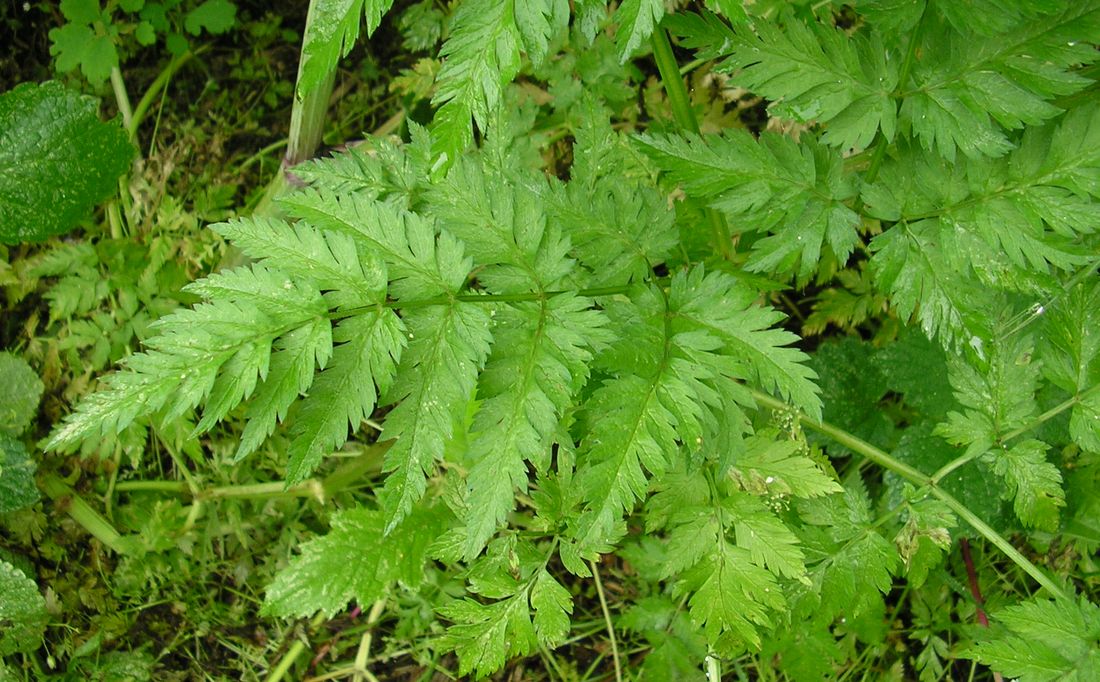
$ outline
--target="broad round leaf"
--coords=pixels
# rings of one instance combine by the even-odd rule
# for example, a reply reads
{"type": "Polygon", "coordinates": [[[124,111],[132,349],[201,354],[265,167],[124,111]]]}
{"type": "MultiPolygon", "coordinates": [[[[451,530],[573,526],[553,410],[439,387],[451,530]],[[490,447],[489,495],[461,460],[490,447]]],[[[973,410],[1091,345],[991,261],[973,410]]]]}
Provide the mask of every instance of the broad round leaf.
{"type": "Polygon", "coordinates": [[[36,465],[21,442],[0,432],[0,514],[18,510],[31,505],[40,498],[34,479],[36,465]]]}
{"type": "Polygon", "coordinates": [[[99,203],[111,195],[121,174],[126,171],[135,151],[118,123],[103,122],[98,118],[96,100],[78,94],[55,82],[40,84],[25,83],[0,96],[0,242],[9,244],[41,240],[70,230],[99,203]]]}
{"type": "Polygon", "coordinates": [[[35,415],[44,386],[36,374],[21,358],[5,352],[0,352],[0,434],[5,433],[19,435],[29,424],[35,415]]]}
{"type": "Polygon", "coordinates": [[[4,561],[0,561],[0,623],[5,624],[0,630],[0,656],[5,656],[17,652],[31,652],[38,647],[48,619],[45,600],[41,595],[34,581],[26,577],[19,569],[4,561]]]}

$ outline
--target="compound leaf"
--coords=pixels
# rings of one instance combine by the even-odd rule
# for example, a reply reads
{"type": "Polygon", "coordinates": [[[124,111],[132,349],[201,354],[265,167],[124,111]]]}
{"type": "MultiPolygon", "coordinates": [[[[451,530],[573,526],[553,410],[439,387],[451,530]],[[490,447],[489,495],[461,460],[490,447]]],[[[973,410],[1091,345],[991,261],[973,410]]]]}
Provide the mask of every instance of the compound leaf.
{"type": "Polygon", "coordinates": [[[452,29],[439,54],[445,60],[436,80],[437,89],[431,102],[439,107],[433,120],[433,174],[440,173],[450,167],[473,140],[471,116],[482,130],[486,130],[490,115],[500,104],[503,87],[513,79],[519,71],[521,62],[519,49],[521,38],[515,22],[512,3],[493,0],[470,0],[459,5],[452,19],[452,29]]]}
{"type": "Polygon", "coordinates": [[[727,58],[719,68],[733,73],[733,81],[773,102],[769,109],[779,116],[802,122],[816,121],[826,125],[823,142],[843,149],[867,147],[880,129],[887,142],[894,138],[897,122],[897,107],[891,95],[898,82],[898,58],[891,59],[876,35],[848,34],[836,28],[790,20],[782,28],[771,22],[760,22],[734,31],[727,58]]]}
{"type": "Polygon", "coordinates": [[[826,244],[843,263],[860,241],[858,232],[859,216],[843,202],[856,194],[851,177],[843,173],[840,155],[814,143],[798,143],[787,137],[764,132],[758,140],[743,130],[727,130],[721,135],[695,136],[640,135],[635,139],[672,181],[681,184],[688,194],[708,200],[711,205],[728,213],[746,228],[769,235],[755,243],[748,268],[755,271],[798,275],[799,281],[807,281],[815,270],[826,244]]]}
{"type": "Polygon", "coordinates": [[[1000,626],[971,646],[964,655],[973,658],[999,672],[1025,682],[1049,682],[1055,680],[1070,682],[1085,682],[1100,676],[1100,608],[1082,597],[1077,601],[1032,600],[1004,608],[991,614],[991,620],[1000,626]]]}
{"type": "Polygon", "coordinates": [[[387,536],[383,535],[384,517],[381,512],[362,507],[341,510],[332,516],[329,532],[302,544],[299,555],[277,574],[267,591],[263,611],[270,615],[304,617],[319,611],[331,617],[353,600],[361,604],[368,604],[382,598],[397,580],[414,590],[423,579],[423,570],[428,558],[428,547],[442,531],[443,513],[437,507],[421,508],[387,536]]]}

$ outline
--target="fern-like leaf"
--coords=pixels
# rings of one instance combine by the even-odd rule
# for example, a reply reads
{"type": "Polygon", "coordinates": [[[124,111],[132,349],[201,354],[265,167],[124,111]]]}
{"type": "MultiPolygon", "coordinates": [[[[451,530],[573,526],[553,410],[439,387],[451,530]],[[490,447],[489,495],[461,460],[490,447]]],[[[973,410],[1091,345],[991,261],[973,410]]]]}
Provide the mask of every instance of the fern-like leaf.
{"type": "MultiPolygon", "coordinates": [[[[113,437],[138,418],[156,414],[166,420],[177,418],[206,400],[211,417],[203,425],[204,429],[253,392],[258,379],[266,375],[272,342],[288,333],[326,319],[327,310],[320,293],[308,282],[292,282],[287,276],[258,264],[248,268],[225,272],[189,286],[192,290],[213,300],[167,315],[153,326],[157,334],[146,343],[146,351],[127,358],[123,370],[105,378],[105,389],[91,395],[53,431],[45,446],[49,449],[70,448],[82,441],[113,437]]],[[[330,351],[323,342],[314,346],[315,358],[326,359],[330,351]]]]}
{"type": "Polygon", "coordinates": [[[802,122],[816,121],[827,125],[822,139],[827,144],[845,149],[867,147],[880,129],[886,140],[893,140],[897,125],[897,106],[891,95],[898,82],[898,58],[891,59],[876,35],[848,35],[838,29],[791,19],[782,28],[770,22],[759,22],[731,33],[727,58],[719,68],[732,72],[734,82],[772,101],[770,109],[776,115],[802,122]]]}
{"type": "Polygon", "coordinates": [[[841,160],[838,154],[813,143],[799,144],[787,137],[766,133],[757,140],[745,131],[730,130],[719,136],[685,136],[641,135],[636,139],[673,182],[682,184],[687,194],[709,200],[711,205],[728,213],[746,228],[772,234],[755,243],[749,269],[763,272],[794,273],[804,282],[814,272],[825,245],[843,262],[859,242],[857,214],[842,202],[855,196],[854,184],[842,172],[841,160]]]}
{"type": "Polygon", "coordinates": [[[436,173],[449,167],[472,142],[471,115],[482,130],[486,129],[490,115],[500,103],[502,88],[515,77],[520,67],[520,36],[515,23],[513,3],[494,0],[471,0],[460,4],[452,20],[452,31],[439,53],[445,60],[438,76],[433,104],[441,105],[433,121],[433,153],[436,173]]]}
{"type": "Polygon", "coordinates": [[[966,654],[996,671],[1025,682],[1046,682],[1057,680],[1068,682],[1084,682],[1100,677],[1100,607],[1082,597],[1077,601],[1032,600],[1004,608],[992,614],[991,621],[999,626],[970,647],[966,654]]]}
{"type": "MultiPolygon", "coordinates": [[[[1050,100],[1082,90],[1092,81],[1070,70],[1078,65],[1093,63],[1098,57],[1091,45],[1100,40],[1100,6],[1091,1],[1067,3],[1065,10],[1031,18],[1002,35],[975,36],[970,27],[974,25],[970,14],[953,26],[936,15],[926,19],[920,46],[926,57],[915,61],[900,113],[901,125],[910,128],[924,147],[953,162],[956,149],[969,157],[999,157],[1014,147],[1004,131],[1042,123],[1062,113],[1050,100]]],[[[936,8],[947,6],[936,2],[936,8]]]]}
{"type": "Polygon", "coordinates": [[[390,587],[399,580],[407,588],[413,589],[422,582],[429,545],[441,534],[446,511],[438,507],[423,507],[388,536],[383,535],[383,516],[379,511],[360,507],[335,512],[328,532],[303,544],[298,555],[278,573],[267,591],[263,611],[271,615],[304,617],[319,612],[331,617],[352,601],[370,603],[382,598],[390,587]]]}

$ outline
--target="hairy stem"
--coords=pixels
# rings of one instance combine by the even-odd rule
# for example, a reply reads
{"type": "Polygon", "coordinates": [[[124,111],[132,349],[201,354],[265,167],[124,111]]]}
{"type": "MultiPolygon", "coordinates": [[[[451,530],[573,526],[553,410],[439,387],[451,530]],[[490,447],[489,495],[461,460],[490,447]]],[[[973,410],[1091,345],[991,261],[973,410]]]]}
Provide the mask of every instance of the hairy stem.
{"type": "MultiPolygon", "coordinates": [[[[961,518],[1054,596],[1060,599],[1069,599],[1068,593],[1040,568],[1034,564],[1002,536],[967,507],[937,485],[930,476],[896,459],[884,451],[844,430],[824,422],[818,422],[799,412],[794,412],[804,426],[825,435],[879,466],[895,473],[920,488],[927,488],[933,496],[940,500],[961,518]]],[[[750,389],[755,401],[767,408],[789,412],[793,410],[789,405],[761,391],[750,389]]]]}

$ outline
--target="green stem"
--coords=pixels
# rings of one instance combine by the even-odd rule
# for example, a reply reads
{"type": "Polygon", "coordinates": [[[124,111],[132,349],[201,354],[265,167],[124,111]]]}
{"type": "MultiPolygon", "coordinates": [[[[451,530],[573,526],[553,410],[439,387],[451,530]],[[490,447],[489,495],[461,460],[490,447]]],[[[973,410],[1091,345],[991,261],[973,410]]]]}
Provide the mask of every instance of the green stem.
{"type": "Polygon", "coordinates": [[[311,479],[290,487],[283,481],[239,485],[221,486],[203,489],[193,488],[185,481],[148,480],[119,482],[114,489],[118,492],[161,492],[189,496],[198,501],[222,499],[308,497],[327,499],[336,493],[347,489],[368,474],[381,471],[382,459],[390,443],[371,445],[360,455],[343,464],[323,480],[311,479]]]}
{"type": "Polygon", "coordinates": [[[616,681],[617,682],[623,682],[622,671],[615,632],[598,568],[594,561],[590,561],[590,567],[593,575],[602,612],[609,638],[616,681]]]}
{"type": "MultiPolygon", "coordinates": [[[[571,293],[583,297],[595,297],[616,295],[626,293],[633,289],[631,285],[592,288],[573,291],[561,290],[515,294],[461,294],[450,297],[435,297],[414,301],[387,301],[380,305],[384,308],[397,309],[407,309],[420,308],[437,305],[448,305],[455,302],[490,304],[502,303],[542,301],[559,295],[571,293]]],[[[378,304],[344,309],[329,314],[330,319],[337,320],[355,316],[378,307],[378,304]]]]}
{"type": "Polygon", "coordinates": [[[247,169],[248,167],[262,159],[265,156],[287,145],[287,140],[282,139],[274,142],[264,147],[255,153],[243,162],[237,167],[237,172],[240,173],[247,169]]]}
{"type": "Polygon", "coordinates": [[[41,489],[80,526],[114,552],[125,555],[128,551],[123,544],[121,535],[110,522],[97,512],[77,494],[75,490],[59,477],[53,474],[47,474],[40,479],[39,484],[41,489]]]}
{"type": "MultiPolygon", "coordinates": [[[[266,679],[266,682],[279,682],[284,678],[291,667],[299,657],[305,650],[306,646],[304,639],[296,638],[279,662],[266,679]]],[[[311,629],[317,628],[325,621],[325,617],[323,613],[318,613],[311,623],[311,629]]]]}
{"type": "Polygon", "coordinates": [[[976,451],[957,458],[947,463],[933,474],[929,480],[932,485],[938,485],[940,481],[952,472],[979,457],[985,452],[981,451],[976,451]]]}
{"type": "Polygon", "coordinates": [[[123,120],[124,127],[129,131],[133,118],[133,112],[125,85],[120,71],[118,67],[111,68],[110,78],[112,87],[118,108],[123,120]]]}
{"type": "MultiPolygon", "coordinates": [[[[1054,596],[1060,599],[1069,599],[1067,592],[1038,567],[1031,562],[1002,536],[959,501],[942,489],[927,475],[896,459],[884,451],[837,427],[811,419],[800,412],[796,412],[798,418],[806,427],[825,435],[872,462],[900,476],[918,487],[929,489],[932,495],[943,502],[987,540],[999,549],[1011,560],[1054,596]]],[[[750,388],[754,401],[768,408],[788,412],[794,410],[789,405],[767,394],[750,388]]]]}
{"type": "Polygon", "coordinates": [[[1002,442],[1006,442],[1023,434],[1031,431],[1037,428],[1050,419],[1082,402],[1100,390],[1100,384],[1097,384],[1072,397],[1043,413],[1027,424],[1012,431],[1006,434],[1001,438],[1002,442]]]}
{"type": "MultiPolygon", "coordinates": [[[[652,35],[652,45],[654,56],[673,114],[674,119],[679,127],[697,136],[700,132],[699,125],[691,106],[689,96],[673,52],[666,30],[657,26],[652,35]]],[[[712,231],[716,247],[720,256],[726,260],[730,260],[733,254],[731,233],[723,215],[712,208],[707,208],[705,212],[712,231]]]]}
{"type": "Polygon", "coordinates": [[[682,78],[666,31],[659,27],[652,33],[652,47],[655,59],[672,111],[675,120],[680,127],[692,133],[699,134],[700,130],[689,100],[688,94],[682,78]]]}
{"type": "MultiPolygon", "coordinates": [[[[1043,413],[1030,422],[1001,436],[998,440],[998,444],[1007,444],[1012,440],[1037,428],[1050,419],[1082,402],[1093,394],[1100,390],[1100,383],[1070,398],[1043,413]]],[[[933,474],[930,478],[932,484],[937,486],[942,479],[955,470],[981,456],[985,451],[976,451],[957,458],[947,463],[933,474]]]]}
{"type": "Polygon", "coordinates": [[[174,57],[161,71],[145,92],[134,109],[130,121],[126,123],[126,128],[131,139],[135,138],[137,131],[158,95],[166,86],[168,82],[180,68],[198,54],[208,48],[204,46],[195,51],[188,51],[174,57]]]}
{"type": "Polygon", "coordinates": [[[302,52],[298,73],[292,110],[287,152],[284,161],[284,170],[312,157],[321,141],[330,99],[332,94],[336,72],[335,68],[325,75],[322,81],[307,92],[301,91],[301,80],[304,72],[303,68],[309,57],[307,53],[311,36],[317,34],[313,27],[318,20],[318,0],[311,0],[307,15],[302,52]]]}

